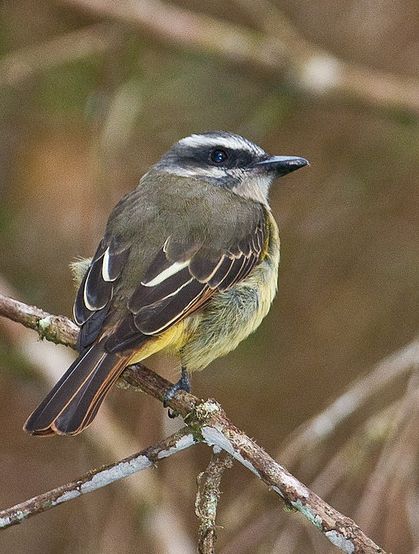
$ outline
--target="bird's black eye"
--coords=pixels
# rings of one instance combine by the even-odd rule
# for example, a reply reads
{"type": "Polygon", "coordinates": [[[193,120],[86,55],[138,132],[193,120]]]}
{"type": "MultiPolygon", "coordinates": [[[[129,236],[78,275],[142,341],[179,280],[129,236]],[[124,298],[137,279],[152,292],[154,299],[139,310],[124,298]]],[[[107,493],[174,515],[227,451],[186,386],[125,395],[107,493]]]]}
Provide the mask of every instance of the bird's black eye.
{"type": "Polygon", "coordinates": [[[211,162],[216,163],[214,164],[220,165],[227,160],[228,156],[228,155],[225,150],[219,149],[212,149],[210,153],[210,158],[211,162]]]}

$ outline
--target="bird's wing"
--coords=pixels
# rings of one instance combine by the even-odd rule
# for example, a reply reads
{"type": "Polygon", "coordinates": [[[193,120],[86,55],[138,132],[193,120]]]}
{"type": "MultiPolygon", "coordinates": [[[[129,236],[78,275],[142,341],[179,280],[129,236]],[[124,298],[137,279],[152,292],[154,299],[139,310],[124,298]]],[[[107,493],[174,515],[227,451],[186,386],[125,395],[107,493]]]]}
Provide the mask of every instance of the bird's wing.
{"type": "Polygon", "coordinates": [[[128,195],[116,206],[109,220],[106,233],[79,288],[74,309],[75,320],[80,325],[79,348],[82,353],[99,339],[107,337],[105,347],[108,352],[120,352],[137,347],[149,337],[161,334],[171,326],[203,306],[216,292],[226,290],[245,277],[260,260],[265,251],[267,227],[265,207],[244,201],[238,196],[211,186],[197,188],[194,182],[183,179],[171,180],[165,179],[163,193],[158,181],[149,187],[144,184],[128,195]],[[190,221],[178,216],[183,211],[193,210],[194,216],[190,221]],[[180,203],[175,211],[166,195],[170,193],[180,203]]]}
{"type": "Polygon", "coordinates": [[[175,237],[169,237],[159,251],[141,281],[128,301],[128,311],[120,323],[113,328],[106,342],[106,351],[111,352],[123,351],[143,342],[145,337],[159,335],[177,322],[183,319],[204,305],[216,291],[224,291],[246,277],[254,266],[259,262],[264,252],[266,231],[264,219],[262,217],[247,236],[226,249],[214,249],[204,244],[178,242],[175,237]]]}
{"type": "Polygon", "coordinates": [[[127,260],[131,245],[124,243],[119,245],[115,238],[108,241],[103,238],[80,285],[74,304],[73,313],[75,322],[81,327],[78,339],[78,349],[82,352],[92,344],[102,331],[102,327],[111,306],[115,287],[127,260]]]}

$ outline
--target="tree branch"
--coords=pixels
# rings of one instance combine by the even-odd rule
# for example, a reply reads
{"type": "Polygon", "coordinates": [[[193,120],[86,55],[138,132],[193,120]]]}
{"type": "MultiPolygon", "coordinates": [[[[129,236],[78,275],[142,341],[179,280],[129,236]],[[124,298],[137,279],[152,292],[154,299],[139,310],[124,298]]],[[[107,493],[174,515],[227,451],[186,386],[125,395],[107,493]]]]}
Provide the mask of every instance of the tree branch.
{"type": "Polygon", "coordinates": [[[115,463],[90,471],[78,479],[67,484],[58,487],[0,512],[0,529],[15,525],[32,516],[55,507],[63,503],[127,477],[137,472],[153,466],[161,459],[166,458],[191,446],[196,442],[189,428],[185,426],[183,429],[155,445],[115,463]]]}
{"type": "Polygon", "coordinates": [[[52,342],[66,346],[75,347],[79,330],[76,324],[64,316],[55,316],[50,314],[35,306],[31,306],[1,294],[0,295],[0,315],[36,331],[41,339],[45,339],[52,342]]]}
{"type": "Polygon", "coordinates": [[[216,530],[216,526],[215,522],[218,502],[220,497],[220,488],[221,480],[225,470],[232,467],[232,457],[224,452],[214,453],[205,471],[199,474],[197,479],[198,487],[195,505],[195,511],[196,515],[200,521],[199,530],[198,554],[215,554],[216,530]]]}
{"type": "Polygon", "coordinates": [[[289,85],[301,92],[321,96],[325,95],[346,98],[369,107],[390,110],[401,109],[419,116],[419,82],[415,78],[392,74],[355,64],[347,63],[304,39],[280,11],[268,6],[264,19],[273,23],[261,31],[255,31],[201,14],[196,13],[156,0],[135,0],[137,2],[100,0],[61,0],[65,3],[92,14],[132,25],[162,43],[217,56],[230,64],[249,67],[260,75],[270,78],[281,78],[289,85]]]}
{"type": "MultiPolygon", "coordinates": [[[[202,401],[187,392],[180,392],[167,404],[184,418],[188,425],[188,439],[187,447],[194,442],[204,442],[210,446],[215,446],[229,454],[260,479],[289,505],[301,513],[305,518],[325,535],[327,539],[342,551],[352,554],[369,554],[378,553],[385,554],[383,549],[378,546],[369,538],[362,531],[352,520],[344,516],[325,502],[300,482],[230,421],[218,403],[213,400],[202,401]]],[[[52,337],[52,340],[59,342],[61,335],[68,345],[75,343],[74,324],[62,316],[52,316],[43,311],[0,295],[0,315],[8,317],[12,315],[13,319],[35,329],[42,338],[52,337]],[[54,328],[54,322],[58,325],[58,332],[54,328]]],[[[165,391],[171,383],[139,364],[127,368],[122,376],[127,385],[143,391],[162,401],[165,391]]],[[[32,506],[36,506],[37,499],[32,499],[32,506]]]]}

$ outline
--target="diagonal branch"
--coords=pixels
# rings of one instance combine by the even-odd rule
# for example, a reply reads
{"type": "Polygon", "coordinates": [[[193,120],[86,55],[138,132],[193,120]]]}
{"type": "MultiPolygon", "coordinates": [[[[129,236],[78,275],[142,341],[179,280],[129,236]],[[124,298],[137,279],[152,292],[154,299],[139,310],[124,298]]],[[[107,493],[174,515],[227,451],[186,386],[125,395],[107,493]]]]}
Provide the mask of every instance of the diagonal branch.
{"type": "Polygon", "coordinates": [[[264,20],[272,23],[257,31],[205,15],[192,12],[160,0],[113,1],[107,0],[61,0],[63,4],[70,5],[99,17],[119,21],[137,28],[161,43],[216,56],[221,59],[236,66],[244,66],[267,78],[282,78],[288,85],[305,94],[346,98],[368,107],[389,110],[405,110],[419,117],[419,82],[415,78],[383,72],[365,66],[348,63],[304,39],[280,11],[262,2],[263,6],[257,10],[252,2],[252,10],[263,15],[264,20]]]}
{"type": "MultiPolygon", "coordinates": [[[[384,550],[375,544],[352,520],[341,514],[301,483],[229,420],[219,404],[212,400],[202,401],[187,392],[181,392],[168,402],[169,406],[184,418],[188,425],[186,446],[190,446],[195,442],[204,442],[210,446],[215,446],[229,454],[260,479],[290,506],[301,513],[307,520],[323,533],[328,540],[342,551],[352,554],[385,554],[384,550]]],[[[0,295],[0,315],[9,317],[37,330],[41,337],[50,338],[57,342],[62,334],[67,344],[74,343],[74,325],[63,317],[51,316],[40,310],[0,295]],[[55,331],[54,322],[58,322],[58,331],[55,331]]],[[[137,364],[126,369],[123,376],[126,385],[145,392],[162,401],[166,390],[170,383],[144,366],[137,364]]],[[[31,499],[36,504],[37,499],[31,499]]]]}
{"type": "Polygon", "coordinates": [[[195,440],[189,427],[184,428],[155,445],[115,463],[90,471],[78,479],[39,495],[5,510],[0,511],[0,529],[15,525],[32,516],[55,507],[63,503],[108,485],[116,481],[127,477],[137,472],[153,466],[161,459],[166,458],[195,444],[195,440]]]}
{"type": "MultiPolygon", "coordinates": [[[[281,78],[284,83],[301,93],[350,100],[367,107],[389,111],[400,110],[419,116],[419,83],[418,78],[394,74],[347,62],[307,41],[276,6],[263,0],[252,2],[241,0],[240,7],[257,19],[259,30],[254,30],[191,11],[156,0],[144,0],[111,2],[107,0],[60,0],[66,4],[100,17],[135,27],[160,43],[215,56],[232,65],[249,68],[259,76],[271,79],[281,78]]],[[[43,43],[7,54],[0,59],[0,86],[19,86],[24,80],[56,66],[108,51],[116,45],[120,36],[120,30],[113,23],[99,23],[50,39],[43,43]]]]}

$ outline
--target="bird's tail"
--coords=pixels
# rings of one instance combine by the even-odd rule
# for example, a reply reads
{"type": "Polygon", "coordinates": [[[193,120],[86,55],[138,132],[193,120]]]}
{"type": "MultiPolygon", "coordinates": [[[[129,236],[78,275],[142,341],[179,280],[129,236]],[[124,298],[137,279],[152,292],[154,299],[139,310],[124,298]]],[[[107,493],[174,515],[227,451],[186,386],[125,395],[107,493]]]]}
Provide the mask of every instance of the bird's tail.
{"type": "Polygon", "coordinates": [[[30,416],[23,427],[26,431],[34,435],[48,435],[52,434],[71,435],[79,433],[92,422],[106,394],[121,374],[129,361],[129,356],[122,356],[116,353],[107,353],[104,348],[103,341],[99,341],[78,357],[46,397],[30,416]]]}

